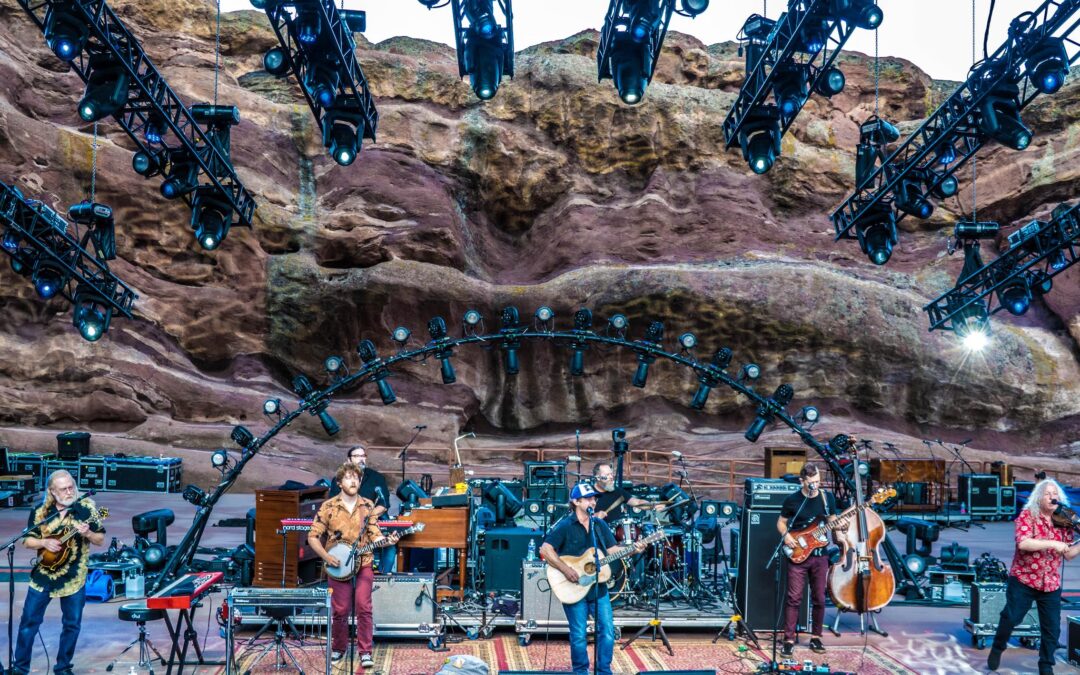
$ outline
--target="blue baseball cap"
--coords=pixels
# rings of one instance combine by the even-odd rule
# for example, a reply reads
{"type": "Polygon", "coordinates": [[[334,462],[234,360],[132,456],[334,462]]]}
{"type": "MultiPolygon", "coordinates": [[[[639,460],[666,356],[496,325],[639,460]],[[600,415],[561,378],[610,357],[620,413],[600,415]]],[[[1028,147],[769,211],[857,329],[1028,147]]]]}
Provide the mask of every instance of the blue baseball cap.
{"type": "Polygon", "coordinates": [[[571,492],[570,498],[573,500],[577,500],[590,497],[595,497],[598,493],[593,487],[593,486],[587,483],[579,483],[574,486],[571,492]]]}

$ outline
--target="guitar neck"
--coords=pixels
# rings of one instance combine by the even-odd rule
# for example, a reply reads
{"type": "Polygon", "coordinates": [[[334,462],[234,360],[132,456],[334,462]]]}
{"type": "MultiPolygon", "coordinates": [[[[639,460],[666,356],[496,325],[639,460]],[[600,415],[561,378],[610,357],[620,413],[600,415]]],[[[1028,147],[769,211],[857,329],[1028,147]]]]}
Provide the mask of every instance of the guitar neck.
{"type": "Polygon", "coordinates": [[[820,527],[828,530],[832,530],[842,526],[846,527],[848,519],[860,509],[864,509],[869,507],[870,503],[863,503],[850,507],[837,516],[835,521],[823,523],[820,527]]]}
{"type": "MultiPolygon", "coordinates": [[[[630,545],[619,550],[601,559],[600,565],[603,566],[630,556],[634,554],[635,550],[633,545],[630,545]]],[[[657,535],[651,535],[640,541],[647,544],[657,541],[661,537],[657,535]]]]}

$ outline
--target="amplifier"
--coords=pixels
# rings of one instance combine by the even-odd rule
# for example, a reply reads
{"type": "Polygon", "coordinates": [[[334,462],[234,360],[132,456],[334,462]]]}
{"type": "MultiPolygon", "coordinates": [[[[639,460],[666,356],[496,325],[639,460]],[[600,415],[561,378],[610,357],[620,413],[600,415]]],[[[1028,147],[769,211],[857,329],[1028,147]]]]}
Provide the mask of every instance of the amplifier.
{"type": "Polygon", "coordinates": [[[974,516],[985,516],[996,517],[999,512],[998,495],[999,481],[998,476],[990,474],[961,474],[958,478],[958,495],[960,500],[967,504],[968,513],[974,516]]]}
{"type": "MultiPolygon", "coordinates": [[[[737,603],[746,624],[752,630],[773,630],[777,618],[778,602],[783,603],[787,568],[786,559],[781,553],[770,568],[765,567],[780,538],[777,526],[779,509],[743,509],[738,548],[738,572],[735,589],[737,603]],[[779,594],[777,590],[776,565],[780,565],[779,594]]],[[[799,626],[806,626],[809,613],[809,583],[804,598],[800,601],[799,626]]]]}
{"type": "MultiPolygon", "coordinates": [[[[1006,603],[1006,583],[979,582],[971,585],[970,602],[970,619],[972,623],[984,630],[996,629],[999,622],[1001,612],[1006,603]]],[[[1034,603],[1023,620],[1015,629],[1021,631],[1039,628],[1037,607],[1034,603]]]]}
{"type": "Polygon", "coordinates": [[[76,460],[89,454],[90,433],[84,432],[66,432],[57,435],[57,441],[58,455],[60,459],[71,460],[76,460]]]}
{"type": "Polygon", "coordinates": [[[433,574],[375,574],[372,599],[373,605],[373,621],[379,636],[415,636],[422,625],[426,628],[422,632],[429,631],[436,623],[437,606],[435,600],[435,578],[433,574]]]}
{"type": "Polygon", "coordinates": [[[255,607],[260,609],[283,608],[302,608],[307,607],[324,608],[328,606],[330,596],[327,588],[233,588],[230,592],[230,601],[233,607],[255,607]]]}
{"type": "Polygon", "coordinates": [[[542,561],[521,561],[521,620],[524,625],[566,628],[567,623],[561,602],[551,592],[546,576],[546,564],[542,561]]]}
{"type": "Polygon", "coordinates": [[[538,519],[542,519],[546,510],[549,521],[552,522],[566,510],[566,502],[556,502],[552,500],[543,500],[527,499],[524,503],[523,513],[528,516],[538,519]]]}
{"type": "Polygon", "coordinates": [[[1074,666],[1080,667],[1080,617],[1076,616],[1067,617],[1067,662],[1074,666]]]}
{"type": "Polygon", "coordinates": [[[800,483],[789,483],[783,480],[759,478],[746,478],[744,485],[744,509],[767,509],[779,511],[785,499],[794,492],[800,489],[800,483]]]}
{"type": "Polygon", "coordinates": [[[1003,485],[998,488],[998,500],[999,506],[998,515],[1003,518],[1007,519],[1011,519],[1015,517],[1017,513],[1016,504],[1016,487],[1003,485]]]}

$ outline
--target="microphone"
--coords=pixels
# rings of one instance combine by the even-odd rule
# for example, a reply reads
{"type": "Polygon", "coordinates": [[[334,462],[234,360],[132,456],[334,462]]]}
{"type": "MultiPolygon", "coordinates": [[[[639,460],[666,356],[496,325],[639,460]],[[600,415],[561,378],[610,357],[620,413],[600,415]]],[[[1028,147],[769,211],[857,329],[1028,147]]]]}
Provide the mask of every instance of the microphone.
{"type": "Polygon", "coordinates": [[[594,507],[590,506],[585,510],[587,510],[587,514],[591,517],[593,516],[594,511],[594,507]]]}
{"type": "Polygon", "coordinates": [[[420,607],[422,605],[425,595],[425,594],[422,588],[414,603],[416,607],[420,607]]]}
{"type": "Polygon", "coordinates": [[[680,451],[671,451],[671,456],[675,458],[677,460],[681,460],[683,455],[680,451]]]}
{"type": "Polygon", "coordinates": [[[1051,499],[1050,502],[1053,505],[1058,505],[1061,503],[1056,499],[1051,499]]]}

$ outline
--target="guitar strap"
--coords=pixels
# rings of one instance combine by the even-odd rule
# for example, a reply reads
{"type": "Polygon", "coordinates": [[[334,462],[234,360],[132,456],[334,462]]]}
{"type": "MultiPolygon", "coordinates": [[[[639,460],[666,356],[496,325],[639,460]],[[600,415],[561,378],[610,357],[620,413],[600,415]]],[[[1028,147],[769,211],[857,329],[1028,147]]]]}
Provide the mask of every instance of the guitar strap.
{"type": "Polygon", "coordinates": [[[823,506],[823,510],[826,517],[828,517],[832,515],[829,510],[828,501],[825,495],[825,491],[820,489],[820,495],[822,500],[823,506]]]}

